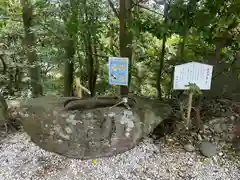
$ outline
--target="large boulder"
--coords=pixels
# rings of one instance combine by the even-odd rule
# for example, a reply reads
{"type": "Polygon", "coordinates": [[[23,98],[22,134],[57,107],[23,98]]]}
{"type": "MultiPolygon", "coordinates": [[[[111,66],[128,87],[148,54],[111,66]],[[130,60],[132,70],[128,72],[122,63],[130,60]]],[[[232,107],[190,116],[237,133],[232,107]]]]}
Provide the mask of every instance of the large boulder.
{"type": "Polygon", "coordinates": [[[86,159],[110,156],[126,151],[132,148],[145,136],[152,132],[154,128],[166,118],[171,112],[171,107],[167,104],[157,100],[151,100],[147,98],[137,97],[133,97],[129,98],[130,109],[128,109],[122,105],[115,107],[111,107],[118,102],[118,98],[106,97],[86,99],[79,99],[50,96],[31,99],[24,102],[20,109],[23,119],[23,125],[25,130],[29,135],[34,143],[45,150],[57,153],[65,156],[71,158],[86,159]]]}

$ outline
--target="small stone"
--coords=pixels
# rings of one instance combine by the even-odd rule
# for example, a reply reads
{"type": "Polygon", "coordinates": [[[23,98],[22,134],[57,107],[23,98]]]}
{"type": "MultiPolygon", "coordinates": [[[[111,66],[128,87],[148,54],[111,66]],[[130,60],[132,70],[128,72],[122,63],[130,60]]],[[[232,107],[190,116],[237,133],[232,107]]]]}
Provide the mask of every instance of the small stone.
{"type": "Polygon", "coordinates": [[[129,137],[130,135],[130,133],[128,132],[124,134],[126,135],[124,136],[129,137]]]}
{"type": "Polygon", "coordinates": [[[186,164],[191,165],[195,162],[194,161],[192,158],[189,158],[186,164]]]}
{"type": "MultiPolygon", "coordinates": [[[[210,143],[211,142],[215,142],[215,138],[211,136],[209,138],[210,143]]],[[[206,138],[205,137],[205,139],[206,139],[206,138]]]]}
{"type": "Polygon", "coordinates": [[[231,116],[230,118],[233,122],[236,118],[235,116],[231,116]]]}
{"type": "Polygon", "coordinates": [[[211,136],[202,135],[202,139],[208,140],[212,137],[211,136]]]}
{"type": "Polygon", "coordinates": [[[216,156],[214,156],[212,160],[214,164],[218,164],[218,160],[216,156]]]}
{"type": "Polygon", "coordinates": [[[222,139],[220,137],[216,136],[215,135],[214,140],[216,142],[218,142],[222,139]]]}
{"type": "Polygon", "coordinates": [[[218,133],[222,133],[223,131],[221,127],[221,124],[217,123],[218,124],[214,124],[213,127],[215,132],[218,133]]]}
{"type": "Polygon", "coordinates": [[[217,154],[217,149],[216,145],[213,144],[209,142],[205,141],[201,143],[200,147],[200,151],[203,155],[207,157],[211,157],[217,154]]]}
{"type": "Polygon", "coordinates": [[[221,152],[218,153],[219,156],[223,156],[223,153],[221,152]]]}
{"type": "Polygon", "coordinates": [[[30,116],[28,114],[24,114],[24,115],[26,118],[30,116]]]}
{"type": "Polygon", "coordinates": [[[65,131],[69,134],[73,133],[72,132],[71,128],[69,127],[65,127],[65,131]]]}
{"type": "Polygon", "coordinates": [[[216,118],[209,121],[209,123],[210,125],[222,122],[223,122],[227,119],[224,117],[220,118],[216,118]]]}
{"type": "Polygon", "coordinates": [[[195,147],[191,144],[186,144],[185,146],[184,144],[184,149],[189,152],[193,152],[195,149],[195,147]]]}
{"type": "Polygon", "coordinates": [[[221,123],[221,128],[223,131],[227,131],[228,129],[228,125],[224,123],[222,125],[221,123]]]}
{"type": "Polygon", "coordinates": [[[53,111],[53,115],[56,116],[58,115],[58,112],[57,111],[53,111]]]}
{"type": "Polygon", "coordinates": [[[206,125],[203,125],[203,131],[205,131],[209,129],[210,128],[206,125]]]}
{"type": "Polygon", "coordinates": [[[201,141],[203,140],[200,134],[198,134],[198,140],[201,141]]]}

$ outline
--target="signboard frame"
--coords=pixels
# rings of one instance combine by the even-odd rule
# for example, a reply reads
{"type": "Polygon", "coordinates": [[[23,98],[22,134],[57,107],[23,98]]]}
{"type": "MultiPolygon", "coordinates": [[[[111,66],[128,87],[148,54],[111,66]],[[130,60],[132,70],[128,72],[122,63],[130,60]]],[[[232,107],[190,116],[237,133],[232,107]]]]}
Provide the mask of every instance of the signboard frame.
{"type": "Polygon", "coordinates": [[[174,74],[173,89],[176,90],[183,90],[188,89],[187,85],[190,83],[194,83],[202,90],[210,90],[211,88],[211,83],[213,68],[214,67],[210,65],[197,62],[188,62],[190,63],[181,64],[174,67],[174,74]]]}

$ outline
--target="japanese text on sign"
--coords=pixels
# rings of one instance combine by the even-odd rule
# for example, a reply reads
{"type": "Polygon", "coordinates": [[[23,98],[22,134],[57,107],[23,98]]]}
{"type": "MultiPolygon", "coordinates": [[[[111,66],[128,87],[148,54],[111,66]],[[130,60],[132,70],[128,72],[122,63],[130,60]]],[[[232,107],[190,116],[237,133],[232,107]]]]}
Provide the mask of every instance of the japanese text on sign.
{"type": "Polygon", "coordinates": [[[174,73],[174,81],[173,88],[176,90],[182,90],[187,89],[186,85],[187,85],[190,83],[194,83],[202,90],[209,90],[211,87],[211,82],[212,76],[213,66],[205,64],[195,62],[191,62],[191,63],[182,64],[182,65],[175,66],[174,73]]]}
{"type": "Polygon", "coordinates": [[[116,85],[128,86],[128,58],[118,57],[109,57],[109,84],[116,85]]]}

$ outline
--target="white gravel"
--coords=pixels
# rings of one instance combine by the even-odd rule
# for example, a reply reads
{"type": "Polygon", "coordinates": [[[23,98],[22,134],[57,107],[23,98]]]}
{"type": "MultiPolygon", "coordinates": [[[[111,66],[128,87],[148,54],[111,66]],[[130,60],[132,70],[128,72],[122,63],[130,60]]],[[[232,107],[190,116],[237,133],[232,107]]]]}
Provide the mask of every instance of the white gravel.
{"type": "Polygon", "coordinates": [[[240,163],[230,161],[217,156],[218,162],[208,159],[207,161],[201,162],[198,160],[202,157],[194,153],[185,152],[184,150],[164,147],[161,150],[152,143],[150,139],[146,139],[135,148],[127,152],[114,157],[99,159],[96,160],[96,164],[94,164],[92,160],[85,161],[69,159],[44,151],[32,143],[26,133],[21,132],[10,135],[1,142],[0,149],[0,180],[191,180],[238,180],[240,177],[240,163]]]}

